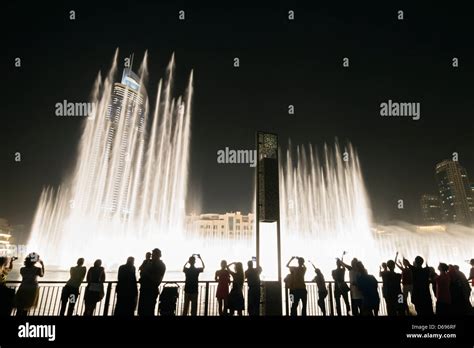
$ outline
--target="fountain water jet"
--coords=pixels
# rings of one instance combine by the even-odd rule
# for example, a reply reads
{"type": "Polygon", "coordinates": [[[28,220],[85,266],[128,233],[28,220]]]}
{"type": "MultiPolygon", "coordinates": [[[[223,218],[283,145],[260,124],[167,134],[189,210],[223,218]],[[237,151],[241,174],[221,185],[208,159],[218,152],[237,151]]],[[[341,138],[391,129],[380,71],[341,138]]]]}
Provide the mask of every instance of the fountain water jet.
{"type": "MultiPolygon", "coordinates": [[[[191,253],[201,253],[210,267],[217,267],[221,259],[246,261],[255,255],[255,240],[216,240],[193,237],[189,232],[185,235],[185,202],[187,190],[192,88],[193,76],[191,72],[186,97],[174,99],[171,90],[174,68],[174,56],[169,63],[166,80],[159,82],[157,95],[151,122],[148,118],[148,99],[144,85],[148,75],[146,53],[137,76],[130,69],[124,72],[121,83],[113,83],[117,72],[117,51],[111,68],[105,80],[98,76],[93,91],[94,113],[86,119],[79,147],[76,168],[57,190],[47,187],[42,192],[34,219],[28,249],[39,252],[47,263],[65,268],[74,263],[77,257],[85,257],[88,263],[99,257],[108,265],[122,263],[129,254],[138,258],[153,247],[161,247],[169,269],[177,270],[191,253]]],[[[474,255],[474,233],[472,228],[448,225],[443,233],[419,230],[416,226],[374,226],[357,154],[350,144],[342,152],[337,142],[333,150],[325,146],[319,155],[314,147],[297,146],[296,152],[290,146],[280,167],[280,192],[282,243],[282,263],[295,254],[314,261],[330,279],[329,271],[334,268],[334,258],[348,250],[348,258],[356,257],[364,261],[369,271],[376,273],[380,262],[393,258],[396,250],[411,259],[421,253],[433,266],[440,260],[459,264],[474,255]]]]}
{"type": "Polygon", "coordinates": [[[356,152],[350,144],[342,152],[336,140],[335,148],[330,150],[325,144],[320,158],[315,147],[297,146],[295,152],[290,143],[283,163],[280,167],[280,203],[281,207],[282,253],[285,259],[297,255],[312,259],[323,269],[330,270],[336,256],[340,257],[343,251],[350,251],[363,257],[368,249],[372,249],[373,240],[371,236],[371,215],[358,159],[356,152]]]}
{"type": "Polygon", "coordinates": [[[464,261],[474,256],[474,228],[456,225],[430,226],[416,226],[405,223],[388,226],[377,226],[372,220],[369,201],[366,191],[357,154],[350,144],[342,151],[337,142],[332,151],[325,145],[321,156],[318,156],[316,149],[311,146],[307,149],[301,146],[296,147],[296,156],[290,144],[286,155],[286,163],[280,165],[280,195],[283,263],[295,254],[311,259],[329,276],[331,270],[335,268],[335,257],[341,257],[344,250],[348,252],[347,261],[355,257],[362,261],[369,271],[377,275],[379,265],[384,261],[394,258],[397,251],[412,262],[416,255],[422,255],[430,266],[436,266],[440,261],[459,265],[468,268],[464,261]]]}
{"type": "Polygon", "coordinates": [[[130,68],[124,70],[121,83],[114,83],[117,67],[118,49],[114,57],[112,66],[104,81],[99,74],[94,87],[92,101],[96,106],[93,113],[85,120],[82,137],[80,141],[76,169],[56,192],[51,188],[44,188],[37,208],[28,245],[31,250],[36,250],[48,263],[64,267],[70,265],[79,255],[91,261],[96,258],[103,258],[107,264],[123,262],[128,255],[142,255],[146,251],[158,245],[163,248],[175,246],[183,236],[186,190],[187,190],[192,88],[193,76],[191,71],[186,97],[173,98],[171,89],[174,66],[174,55],[169,62],[166,81],[160,81],[150,128],[148,120],[148,98],[144,86],[147,76],[147,56],[146,52],[139,70],[139,75],[134,74],[130,68]]]}

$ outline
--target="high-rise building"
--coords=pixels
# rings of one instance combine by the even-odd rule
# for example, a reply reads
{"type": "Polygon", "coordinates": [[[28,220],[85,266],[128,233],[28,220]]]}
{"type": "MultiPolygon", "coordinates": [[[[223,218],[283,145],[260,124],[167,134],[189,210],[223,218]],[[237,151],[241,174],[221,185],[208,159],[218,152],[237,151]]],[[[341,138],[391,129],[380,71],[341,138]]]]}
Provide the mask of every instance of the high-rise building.
{"type": "MultiPolygon", "coordinates": [[[[146,114],[144,105],[146,97],[143,94],[144,90],[140,88],[140,78],[129,68],[125,68],[123,72],[121,82],[114,84],[110,101],[106,115],[107,120],[109,124],[107,128],[106,158],[110,160],[109,166],[113,170],[110,190],[111,194],[105,197],[104,208],[112,213],[119,212],[124,215],[130,214],[132,209],[129,205],[129,200],[125,198],[129,195],[130,186],[132,185],[131,178],[133,174],[134,176],[132,162],[143,161],[144,131],[146,114]]],[[[140,162],[136,168],[141,168],[140,162]]]]}
{"type": "Polygon", "coordinates": [[[471,213],[473,206],[472,192],[466,170],[456,161],[444,160],[436,165],[435,171],[438,185],[442,209],[442,215],[443,221],[466,225],[471,225],[473,220],[471,213]]]}
{"type": "Polygon", "coordinates": [[[430,194],[423,194],[420,201],[423,224],[428,225],[435,225],[441,223],[441,203],[438,195],[430,194]]]}

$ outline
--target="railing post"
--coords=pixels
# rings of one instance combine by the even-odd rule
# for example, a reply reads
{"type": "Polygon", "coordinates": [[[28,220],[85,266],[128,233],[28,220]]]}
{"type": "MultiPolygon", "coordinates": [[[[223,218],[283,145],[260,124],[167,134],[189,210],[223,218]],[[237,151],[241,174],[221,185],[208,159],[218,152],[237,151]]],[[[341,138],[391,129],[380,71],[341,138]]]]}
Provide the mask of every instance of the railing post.
{"type": "Polygon", "coordinates": [[[288,288],[285,284],[284,290],[285,288],[285,312],[286,316],[289,316],[290,315],[289,306],[289,299],[288,292],[288,288]]]}
{"type": "Polygon", "coordinates": [[[330,312],[330,316],[334,316],[334,305],[333,296],[332,283],[328,283],[329,293],[329,300],[330,312]]]}
{"type": "Polygon", "coordinates": [[[209,301],[209,283],[210,282],[206,281],[205,292],[205,301],[204,306],[205,304],[204,312],[204,316],[208,316],[209,310],[208,311],[209,301]]]}
{"type": "Polygon", "coordinates": [[[105,298],[104,307],[103,316],[108,316],[108,311],[110,300],[111,293],[111,289],[112,283],[108,283],[107,286],[106,294],[105,298]]]}

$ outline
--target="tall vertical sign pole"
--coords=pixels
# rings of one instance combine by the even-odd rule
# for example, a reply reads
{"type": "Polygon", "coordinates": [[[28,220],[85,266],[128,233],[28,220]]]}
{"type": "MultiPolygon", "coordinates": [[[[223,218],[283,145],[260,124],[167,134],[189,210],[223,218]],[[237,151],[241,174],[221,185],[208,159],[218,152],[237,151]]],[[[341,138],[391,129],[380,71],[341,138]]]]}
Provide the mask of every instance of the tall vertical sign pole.
{"type": "MultiPolygon", "coordinates": [[[[281,254],[281,242],[280,225],[280,221],[279,200],[279,196],[278,199],[278,209],[277,230],[277,244],[278,266],[278,281],[281,285],[282,279],[282,272],[281,265],[282,261],[281,254]]],[[[277,173],[277,184],[279,189],[279,160],[278,142],[278,138],[275,140],[277,141],[276,145],[277,149],[276,150],[277,173]]],[[[279,195],[279,190],[278,191],[278,197],[279,195]]]]}
{"type": "MultiPolygon", "coordinates": [[[[256,249],[257,265],[261,266],[262,256],[261,247],[265,248],[265,254],[271,251],[270,255],[275,258],[272,260],[265,259],[265,262],[277,262],[277,275],[274,274],[265,280],[264,290],[265,293],[264,310],[265,315],[282,315],[282,302],[281,249],[280,226],[279,191],[279,172],[278,139],[276,134],[261,132],[256,132],[256,139],[257,160],[256,173],[256,249]],[[263,240],[268,242],[268,237],[275,241],[277,250],[269,250],[275,246],[269,245],[262,245],[260,224],[265,223],[269,225],[267,227],[273,226],[276,221],[276,236],[272,234],[271,228],[264,230],[265,236],[263,240]]],[[[263,268],[271,268],[270,264],[263,264],[263,268]]]]}
{"type": "Polygon", "coordinates": [[[260,202],[260,174],[261,176],[260,169],[260,144],[259,140],[260,132],[256,132],[256,146],[257,156],[256,160],[257,162],[255,175],[256,193],[255,199],[256,209],[256,217],[255,221],[256,225],[256,251],[257,267],[260,267],[260,209],[261,211],[260,202]]]}

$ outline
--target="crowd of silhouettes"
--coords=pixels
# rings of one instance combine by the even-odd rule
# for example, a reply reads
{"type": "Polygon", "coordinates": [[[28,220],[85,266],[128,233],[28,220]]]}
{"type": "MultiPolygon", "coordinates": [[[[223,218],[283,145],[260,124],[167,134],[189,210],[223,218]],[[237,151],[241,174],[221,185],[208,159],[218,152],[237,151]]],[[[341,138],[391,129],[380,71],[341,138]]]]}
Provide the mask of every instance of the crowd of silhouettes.
{"type": "MultiPolygon", "coordinates": [[[[331,274],[334,282],[327,282],[322,272],[310,261],[315,273],[314,279],[317,289],[317,303],[323,316],[329,314],[326,307],[328,294],[332,289],[337,315],[343,315],[342,300],[347,315],[360,316],[378,316],[382,296],[386,304],[387,316],[415,315],[426,316],[468,315],[474,312],[470,301],[471,289],[474,285],[474,259],[470,260],[471,270],[468,278],[459,270],[459,266],[439,263],[437,270],[429,266],[421,256],[415,257],[413,263],[397,254],[394,259],[381,264],[378,275],[382,281],[381,295],[377,279],[368,272],[362,261],[354,257],[348,265],[344,261],[345,251],[340,258],[336,258],[336,267],[331,274]]],[[[132,256],[118,268],[114,316],[132,317],[137,309],[138,316],[154,316],[160,289],[166,270],[160,249],[154,249],[146,254],[144,260],[138,269],[139,277],[137,286],[135,260],[132,256]]],[[[256,265],[256,258],[248,262],[245,272],[241,262],[228,263],[223,259],[214,277],[217,283],[216,296],[219,315],[243,315],[245,309],[244,284],[247,280],[247,311],[250,316],[260,316],[261,300],[261,278],[262,268],[256,265]]],[[[22,281],[17,291],[7,286],[6,280],[16,258],[0,257],[0,316],[8,316],[15,307],[17,316],[24,316],[37,305],[39,292],[38,278],[45,275],[44,263],[37,254],[31,253],[24,259],[24,265],[20,270],[22,281]]],[[[61,291],[59,315],[73,315],[80,293],[81,284],[85,281],[83,316],[94,316],[97,305],[104,297],[105,270],[99,258],[88,271],[84,265],[85,259],[79,258],[76,265],[70,268],[70,277],[61,291]]],[[[293,256],[286,265],[289,271],[284,281],[288,296],[291,316],[307,315],[306,267],[304,258],[293,256]]],[[[199,276],[206,269],[201,254],[192,254],[182,268],[185,278],[182,316],[198,314],[199,276]]],[[[175,315],[176,301],[178,290],[165,292],[175,296],[170,300],[172,310],[166,310],[167,314],[175,315]]],[[[163,291],[158,308],[162,308],[165,314],[165,293],[163,291]]]]}
{"type": "MultiPolygon", "coordinates": [[[[385,301],[388,316],[418,315],[422,316],[441,315],[467,315],[474,314],[470,300],[471,292],[471,286],[474,287],[474,259],[470,259],[471,271],[468,279],[459,269],[458,265],[439,264],[437,274],[434,268],[426,265],[424,259],[420,256],[415,257],[413,265],[405,258],[398,260],[398,252],[393,260],[389,260],[381,264],[379,274],[382,281],[382,295],[385,301]],[[400,269],[401,273],[396,272],[396,266],[400,269]],[[436,302],[435,311],[432,305],[436,302]],[[411,307],[408,300],[410,295],[411,307]],[[433,300],[432,293],[436,296],[433,300]]],[[[374,275],[369,274],[363,263],[354,257],[349,265],[343,262],[344,252],[342,257],[336,259],[336,268],[332,271],[334,298],[337,316],[343,315],[341,300],[345,303],[346,315],[361,316],[378,316],[380,308],[380,298],[378,282],[374,275]],[[348,282],[345,275],[346,269],[349,273],[348,282]]],[[[292,316],[298,315],[299,302],[301,302],[301,315],[306,316],[307,291],[304,276],[306,270],[304,258],[294,256],[288,262],[289,273],[284,279],[285,285],[289,292],[290,312],[292,316]],[[297,265],[291,264],[294,260],[298,260],[297,265]]],[[[327,315],[326,300],[329,290],[322,271],[311,263],[315,272],[315,276],[313,280],[316,284],[318,293],[318,305],[323,315],[327,315]]]]}

